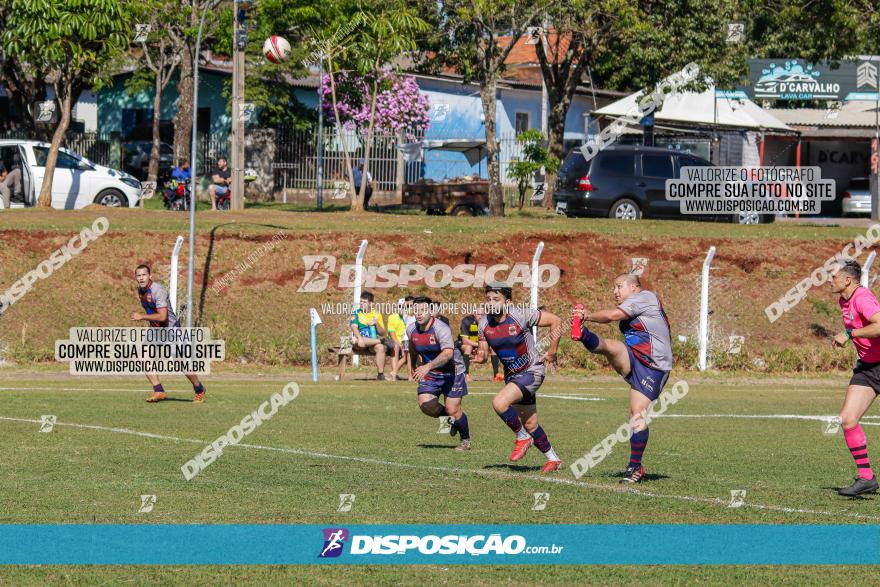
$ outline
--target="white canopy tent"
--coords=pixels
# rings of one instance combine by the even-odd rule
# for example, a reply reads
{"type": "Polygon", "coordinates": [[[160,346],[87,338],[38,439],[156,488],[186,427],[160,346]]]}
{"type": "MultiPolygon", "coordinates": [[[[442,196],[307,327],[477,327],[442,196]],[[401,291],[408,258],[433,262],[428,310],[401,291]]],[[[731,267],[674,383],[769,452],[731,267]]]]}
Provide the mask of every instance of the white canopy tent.
{"type": "MultiPolygon", "coordinates": [[[[715,87],[711,86],[702,93],[690,92],[682,92],[669,95],[658,110],[654,112],[655,125],[702,127],[714,127],[730,129],[762,131],[793,132],[795,131],[745,97],[715,97],[715,87]]],[[[617,118],[639,113],[638,103],[645,92],[640,91],[595,111],[592,115],[617,118]]]]}

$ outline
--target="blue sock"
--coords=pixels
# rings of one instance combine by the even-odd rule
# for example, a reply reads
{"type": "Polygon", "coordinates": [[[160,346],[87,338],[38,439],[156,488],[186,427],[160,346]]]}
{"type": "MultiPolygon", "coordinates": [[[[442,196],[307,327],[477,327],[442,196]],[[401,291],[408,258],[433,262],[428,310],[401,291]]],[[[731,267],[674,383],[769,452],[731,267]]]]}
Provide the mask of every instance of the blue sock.
{"type": "Polygon", "coordinates": [[[458,430],[462,440],[469,439],[469,431],[467,415],[463,411],[461,418],[453,423],[458,430]]]}
{"type": "Polygon", "coordinates": [[[524,428],[516,410],[511,405],[505,412],[498,415],[508,426],[515,434],[524,428]]]}
{"type": "Polygon", "coordinates": [[[592,332],[587,328],[583,326],[583,331],[580,339],[583,344],[588,350],[592,352],[596,350],[600,343],[600,338],[596,334],[592,332]]]}
{"type": "Polygon", "coordinates": [[[194,386],[194,392],[198,394],[199,393],[205,392],[203,384],[199,383],[198,385],[194,386]]]}
{"type": "Polygon", "coordinates": [[[543,453],[547,453],[551,449],[551,445],[547,436],[545,432],[541,426],[538,426],[535,430],[530,433],[534,441],[535,446],[543,453]]]}
{"type": "Polygon", "coordinates": [[[629,464],[631,466],[640,466],[641,464],[642,456],[648,442],[649,436],[649,428],[644,428],[646,429],[633,433],[630,440],[631,446],[631,454],[629,464]]]}
{"type": "Polygon", "coordinates": [[[165,390],[164,389],[163,385],[161,383],[157,385],[154,385],[153,388],[154,392],[159,393],[164,393],[165,390]]]}

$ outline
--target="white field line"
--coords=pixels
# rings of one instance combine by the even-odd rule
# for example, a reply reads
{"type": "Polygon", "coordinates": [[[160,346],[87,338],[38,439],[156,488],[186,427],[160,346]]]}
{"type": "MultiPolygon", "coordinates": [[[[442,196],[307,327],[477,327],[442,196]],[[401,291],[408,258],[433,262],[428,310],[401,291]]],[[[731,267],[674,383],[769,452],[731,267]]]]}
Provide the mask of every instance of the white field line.
{"type": "MultiPolygon", "coordinates": [[[[632,494],[649,498],[694,502],[727,507],[729,500],[724,499],[664,494],[618,486],[611,486],[574,480],[527,474],[505,473],[475,469],[419,465],[370,458],[335,455],[303,450],[241,443],[234,446],[303,456],[401,468],[457,474],[473,474],[478,476],[503,479],[518,478],[547,483],[581,487],[624,494],[632,494]]],[[[167,440],[202,445],[208,445],[207,441],[141,432],[128,429],[56,421],[55,426],[64,426],[81,429],[112,432],[160,440],[167,440]]],[[[843,512],[834,512],[749,503],[745,503],[739,507],[768,511],[795,513],[874,520],[880,520],[880,516],[843,512]]],[[[41,420],[0,416],[0,420],[37,424],[41,424],[41,420]]]]}
{"type": "MultiPolygon", "coordinates": [[[[124,389],[96,388],[54,388],[30,387],[0,387],[0,391],[92,391],[123,392],[140,391],[145,393],[143,385],[139,387],[124,389]]],[[[588,395],[566,395],[566,396],[550,394],[540,394],[539,397],[546,398],[569,400],[590,401],[605,401],[605,398],[588,395]]],[[[470,392],[470,395],[496,395],[495,393],[487,392],[470,392]]],[[[175,393],[172,389],[170,393],[175,393]]]]}
{"type": "MultiPolygon", "coordinates": [[[[571,400],[582,401],[605,401],[606,398],[591,396],[580,396],[544,394],[539,392],[537,396],[540,399],[550,398],[553,399],[571,400]]],[[[487,392],[469,392],[469,395],[476,395],[493,396],[497,393],[487,392]]]]}
{"type": "MultiPolygon", "coordinates": [[[[826,416],[818,415],[773,414],[755,414],[751,415],[739,414],[663,414],[656,417],[659,418],[718,418],[743,419],[772,419],[795,420],[805,420],[829,422],[838,417],[833,415],[826,416]]],[[[876,425],[880,426],[880,422],[865,422],[860,422],[865,425],[876,425]]],[[[869,419],[878,419],[880,416],[863,416],[862,420],[869,419]]]]}

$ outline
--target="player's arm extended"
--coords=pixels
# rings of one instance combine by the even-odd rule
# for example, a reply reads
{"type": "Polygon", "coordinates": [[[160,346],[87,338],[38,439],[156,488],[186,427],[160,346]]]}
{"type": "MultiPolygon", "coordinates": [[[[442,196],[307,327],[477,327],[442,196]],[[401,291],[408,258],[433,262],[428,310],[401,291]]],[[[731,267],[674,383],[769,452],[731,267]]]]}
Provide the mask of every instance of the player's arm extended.
{"type": "Polygon", "coordinates": [[[880,312],[876,312],[870,319],[870,324],[861,328],[851,330],[850,335],[853,338],[880,338],[880,312]]]}
{"type": "Polygon", "coordinates": [[[584,319],[591,322],[602,323],[608,323],[627,319],[629,316],[624,311],[619,308],[612,309],[600,310],[598,311],[585,313],[584,319]]]}
{"type": "Polygon", "coordinates": [[[547,351],[547,355],[556,355],[558,348],[559,342],[562,332],[562,319],[554,314],[542,309],[539,321],[538,326],[550,328],[550,334],[549,347],[547,351]]]}

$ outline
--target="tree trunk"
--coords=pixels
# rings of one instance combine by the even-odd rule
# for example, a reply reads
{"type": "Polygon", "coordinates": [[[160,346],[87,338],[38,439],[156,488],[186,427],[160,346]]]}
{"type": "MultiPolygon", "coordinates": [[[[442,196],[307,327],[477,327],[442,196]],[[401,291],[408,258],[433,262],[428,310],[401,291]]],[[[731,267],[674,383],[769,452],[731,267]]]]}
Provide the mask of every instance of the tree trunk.
{"type": "Polygon", "coordinates": [[[500,183],[500,168],[498,158],[498,147],[496,133],[496,111],[497,107],[496,96],[496,79],[494,74],[489,74],[481,85],[480,91],[485,121],[485,133],[487,152],[487,165],[489,184],[489,207],[491,216],[504,216],[504,205],[503,192],[500,183]]]}
{"type": "MultiPolygon", "coordinates": [[[[405,162],[403,152],[399,149],[395,148],[396,154],[396,166],[395,189],[395,203],[402,203],[403,199],[403,188],[405,181],[405,162]]],[[[395,137],[397,144],[404,144],[405,140],[404,132],[399,129],[395,137]]]]}
{"type": "MultiPolygon", "coordinates": [[[[193,89],[193,48],[191,42],[187,42],[181,54],[181,60],[179,66],[178,99],[177,110],[174,120],[174,153],[175,163],[181,159],[190,160],[191,156],[192,125],[193,105],[192,101],[193,89]]],[[[194,178],[196,171],[192,169],[194,178]]]]}
{"type": "Polygon", "coordinates": [[[362,180],[359,195],[359,208],[356,210],[352,206],[352,211],[365,211],[366,209],[364,205],[370,161],[372,144],[374,139],[375,125],[375,114],[378,90],[378,73],[374,81],[371,98],[371,105],[366,144],[364,147],[364,165],[362,171],[362,180]]]}
{"type": "MultiPolygon", "coordinates": [[[[55,85],[57,90],[63,83],[64,86],[61,100],[58,100],[61,109],[59,123],[53,134],[50,148],[48,152],[41,189],[37,202],[37,207],[51,207],[52,201],[52,183],[59,150],[65,134],[69,126],[71,116],[72,102],[71,104],[72,81],[66,79],[55,85]]],[[[59,94],[56,90],[56,100],[59,94]]]]}
{"type": "MultiPolygon", "coordinates": [[[[147,182],[157,182],[159,168],[160,146],[160,118],[161,106],[162,78],[161,73],[164,68],[159,66],[156,73],[155,91],[153,103],[152,140],[152,145],[148,168],[147,182]]],[[[142,197],[140,206],[144,207],[144,200],[142,197]]]]}
{"type": "MultiPolygon", "coordinates": [[[[550,154],[563,161],[565,155],[564,150],[564,139],[565,121],[569,107],[571,101],[564,98],[561,102],[554,105],[551,111],[548,123],[548,150],[550,154]]],[[[551,173],[547,173],[545,177],[545,191],[542,203],[543,208],[548,209],[552,208],[553,204],[553,198],[558,172],[551,173]]]]}
{"type": "Polygon", "coordinates": [[[353,172],[350,156],[346,145],[343,140],[342,130],[342,126],[339,122],[339,112],[336,94],[335,78],[333,72],[332,61],[328,59],[328,73],[331,91],[331,101],[334,114],[334,126],[336,130],[337,139],[339,146],[343,151],[343,157],[349,185],[349,192],[351,200],[351,209],[354,209],[357,204],[358,195],[354,187],[353,172]]]}

